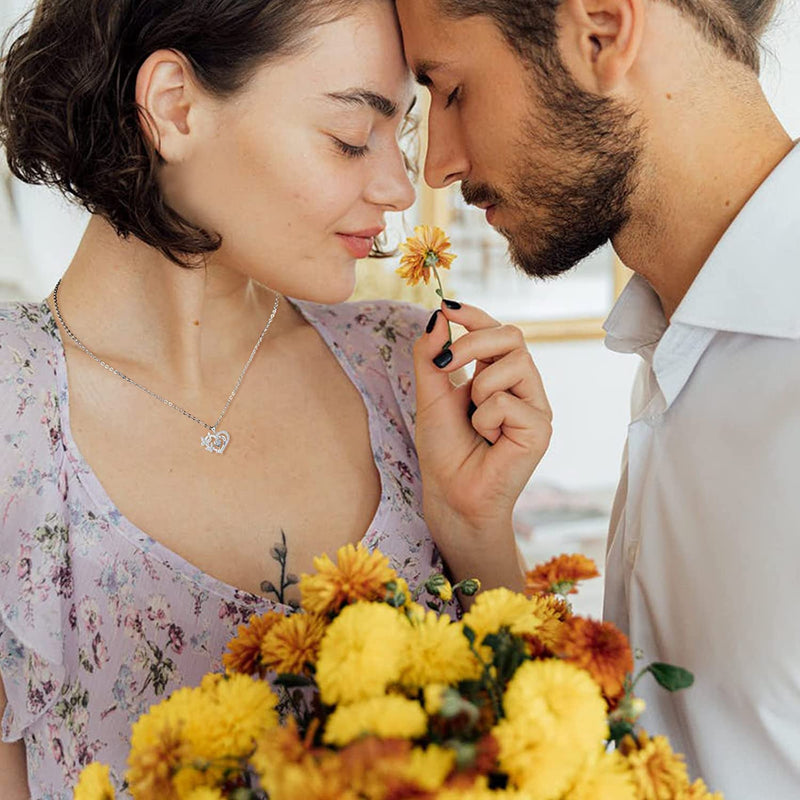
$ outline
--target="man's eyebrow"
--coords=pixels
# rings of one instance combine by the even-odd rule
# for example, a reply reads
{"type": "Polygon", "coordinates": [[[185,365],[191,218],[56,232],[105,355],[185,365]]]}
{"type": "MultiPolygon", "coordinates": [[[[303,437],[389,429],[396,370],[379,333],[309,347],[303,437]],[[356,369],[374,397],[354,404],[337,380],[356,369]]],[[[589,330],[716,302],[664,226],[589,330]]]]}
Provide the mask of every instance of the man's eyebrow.
{"type": "Polygon", "coordinates": [[[429,86],[432,82],[430,77],[430,73],[447,66],[443,62],[439,62],[428,60],[422,60],[415,65],[414,73],[418,83],[424,86],[429,86]]]}
{"type": "Polygon", "coordinates": [[[366,89],[351,89],[343,92],[337,92],[329,93],[325,95],[328,98],[341,103],[349,105],[362,106],[367,106],[373,109],[386,118],[390,119],[396,115],[398,110],[397,104],[383,95],[366,89]]]}

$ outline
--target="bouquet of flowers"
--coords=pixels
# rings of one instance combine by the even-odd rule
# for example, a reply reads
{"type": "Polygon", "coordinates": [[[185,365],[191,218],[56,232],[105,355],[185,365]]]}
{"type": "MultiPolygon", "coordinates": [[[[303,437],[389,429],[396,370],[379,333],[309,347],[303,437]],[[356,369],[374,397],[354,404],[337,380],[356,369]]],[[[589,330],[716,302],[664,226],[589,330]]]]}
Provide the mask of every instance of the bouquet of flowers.
{"type": "MultiPolygon", "coordinates": [[[[381,553],[349,545],[339,550],[335,563],[326,556],[315,559],[316,573],[300,578],[301,610],[288,616],[275,612],[252,618],[231,643],[225,657],[226,675],[208,675],[200,687],[180,689],[134,724],[126,782],[134,800],[276,800],[373,799],[488,800],[501,797],[532,800],[715,800],[700,779],[691,785],[684,762],[663,738],[634,730],[644,705],[634,696],[635,681],[647,672],[670,691],[690,685],[692,676],[678,668],[653,663],[633,678],[634,658],[625,636],[610,624],[574,615],[567,600],[579,581],[598,575],[593,563],[582,556],[562,556],[529,572],[525,594],[501,588],[480,592],[477,580],[454,585],[438,573],[413,592],[381,553]],[[475,599],[460,620],[452,597],[458,591],[475,599]]],[[[82,773],[75,800],[112,800],[108,769],[93,763],[82,773]]]]}

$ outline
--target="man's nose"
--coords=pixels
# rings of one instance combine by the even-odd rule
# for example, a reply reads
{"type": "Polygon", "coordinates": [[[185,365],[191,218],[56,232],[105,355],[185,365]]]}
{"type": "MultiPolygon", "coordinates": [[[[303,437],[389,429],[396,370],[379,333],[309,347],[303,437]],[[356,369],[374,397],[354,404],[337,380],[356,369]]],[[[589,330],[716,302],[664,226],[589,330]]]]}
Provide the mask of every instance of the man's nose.
{"type": "Polygon", "coordinates": [[[469,162],[462,129],[458,113],[448,110],[437,110],[432,107],[428,117],[428,146],[426,155],[424,175],[427,183],[433,188],[443,188],[466,177],[469,171],[469,162]]]}

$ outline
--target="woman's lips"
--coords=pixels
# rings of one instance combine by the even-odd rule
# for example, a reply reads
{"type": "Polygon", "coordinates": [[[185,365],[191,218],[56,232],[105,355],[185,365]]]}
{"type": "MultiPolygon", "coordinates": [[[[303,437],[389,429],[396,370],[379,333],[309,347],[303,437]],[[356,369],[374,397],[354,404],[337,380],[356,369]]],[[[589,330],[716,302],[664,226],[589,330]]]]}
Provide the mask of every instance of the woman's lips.
{"type": "Polygon", "coordinates": [[[348,251],[355,259],[362,259],[368,257],[374,246],[375,238],[384,230],[381,228],[353,233],[338,233],[337,236],[348,251]]]}

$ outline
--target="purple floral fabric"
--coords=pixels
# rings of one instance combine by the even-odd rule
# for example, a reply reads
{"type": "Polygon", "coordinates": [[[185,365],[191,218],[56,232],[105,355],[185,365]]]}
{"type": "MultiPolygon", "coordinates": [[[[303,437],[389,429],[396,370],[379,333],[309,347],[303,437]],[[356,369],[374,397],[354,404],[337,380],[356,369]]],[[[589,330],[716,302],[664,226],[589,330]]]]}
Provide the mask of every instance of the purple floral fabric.
{"type": "MultiPolygon", "coordinates": [[[[203,573],[149,537],[118,512],[78,450],[70,434],[68,392],[63,345],[47,304],[0,304],[0,671],[9,701],[1,724],[4,741],[25,740],[32,797],[36,800],[69,799],[81,768],[95,758],[111,765],[114,782],[121,788],[131,722],[181,685],[197,685],[206,672],[219,670],[226,643],[252,614],[272,609],[292,610],[267,599],[237,590],[203,573]]],[[[371,442],[382,485],[381,503],[362,541],[371,549],[380,548],[413,587],[442,564],[422,517],[419,468],[413,444],[414,386],[411,346],[425,324],[425,312],[410,305],[376,302],[324,306],[295,304],[322,337],[360,393],[368,410],[371,442]]]]}

